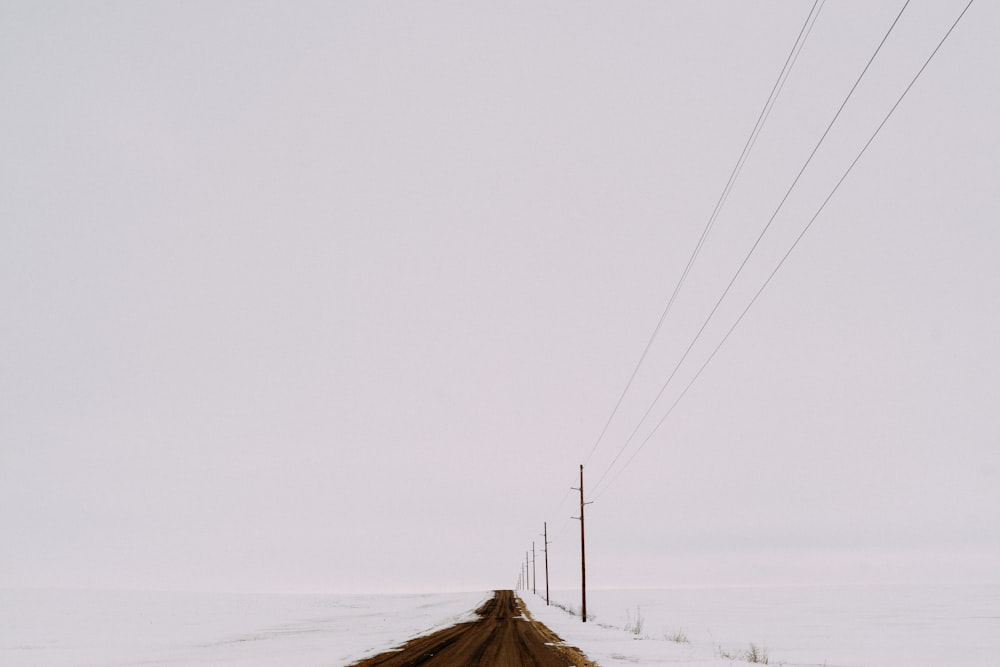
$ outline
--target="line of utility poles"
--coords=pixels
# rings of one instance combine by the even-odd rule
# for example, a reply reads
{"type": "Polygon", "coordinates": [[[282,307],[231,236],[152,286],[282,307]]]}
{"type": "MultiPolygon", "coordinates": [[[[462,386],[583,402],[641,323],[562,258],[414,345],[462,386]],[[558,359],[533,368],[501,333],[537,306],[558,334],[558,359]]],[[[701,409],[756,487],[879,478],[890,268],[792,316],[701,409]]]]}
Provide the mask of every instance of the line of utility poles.
{"type": "MultiPolygon", "coordinates": [[[[571,489],[580,491],[580,516],[572,518],[580,521],[581,567],[581,618],[584,624],[587,620],[586,591],[585,531],[584,510],[586,505],[592,504],[592,501],[585,501],[584,489],[583,466],[579,465],[580,487],[571,487],[571,489]]],[[[537,595],[536,542],[532,541],[531,551],[525,553],[525,559],[521,566],[518,581],[518,590],[530,590],[537,595]]],[[[550,605],[549,583],[548,547],[550,543],[547,534],[547,522],[543,522],[543,537],[545,581],[545,593],[546,605],[550,605]]]]}

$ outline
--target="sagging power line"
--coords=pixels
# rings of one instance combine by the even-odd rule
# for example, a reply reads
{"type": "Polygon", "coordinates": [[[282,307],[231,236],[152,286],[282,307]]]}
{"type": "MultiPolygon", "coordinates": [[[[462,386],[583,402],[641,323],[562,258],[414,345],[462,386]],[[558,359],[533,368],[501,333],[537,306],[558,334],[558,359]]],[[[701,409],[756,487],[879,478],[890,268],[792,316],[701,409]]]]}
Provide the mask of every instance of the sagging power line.
{"type": "MultiPolygon", "coordinates": [[[[909,92],[974,2],[970,0],[966,5],[924,62],[847,168],[774,268],[729,329],[669,408],[604,488],[595,497],[602,495],[613,482],[632,461],[638,453],[660,428],[680,401],[716,355],[766,288],[822,212],[909,92]]],[[[605,474],[610,470],[610,465],[605,474]]]]}
{"type": "Polygon", "coordinates": [[[679,279],[674,287],[665,307],[644,348],[598,437],[585,460],[587,465],[603,440],[609,428],[634,382],[665,322],[709,234],[724,206],[777,100],[819,15],[825,0],[815,0],[803,24],[747,140],[707,221],[679,279]]]}
{"type": "Polygon", "coordinates": [[[790,196],[821,147],[896,26],[911,1],[906,0],[864,67],[800,169],[756,239],[705,319],[653,399],[649,404],[639,421],[617,453],[595,484],[595,491],[600,490],[600,485],[629,446],[673,380],[746,267],[751,257],[756,251],[790,196]]]}
{"type": "MultiPolygon", "coordinates": [[[[763,128],[794,67],[805,44],[813,29],[826,0],[815,0],[799,30],[765,102],[720,194],[680,277],[673,289],[661,315],[610,414],[584,462],[588,464],[608,431],[660,331],[664,324],[711,230],[724,207],[763,128]]],[[[567,489],[554,508],[558,510],[568,498],[572,488],[567,485],[567,489]]],[[[558,534],[562,534],[568,524],[569,518],[558,527],[558,534]]]]}

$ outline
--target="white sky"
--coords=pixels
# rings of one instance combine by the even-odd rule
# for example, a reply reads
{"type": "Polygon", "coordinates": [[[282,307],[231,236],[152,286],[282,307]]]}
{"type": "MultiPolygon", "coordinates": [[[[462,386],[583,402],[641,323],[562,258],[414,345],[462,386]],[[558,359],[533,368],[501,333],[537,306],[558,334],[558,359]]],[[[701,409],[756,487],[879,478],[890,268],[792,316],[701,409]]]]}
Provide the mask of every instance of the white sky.
{"type": "MultiPolygon", "coordinates": [[[[901,6],[901,2],[828,2],[650,357],[602,444],[586,459],[692,251],[812,3],[808,2],[445,3],[30,2],[0,5],[0,585],[316,591],[469,589],[514,585],[519,559],[549,521],[554,586],[577,586],[578,533],[570,486],[585,459],[590,485],[605,471],[772,212],[901,6]]],[[[978,0],[747,317],[666,423],[587,511],[589,585],[598,586],[1000,579],[1000,270],[1000,129],[1000,3],[978,0]]],[[[914,0],[712,325],[690,359],[699,366],[806,222],[966,2],[914,0]]]]}

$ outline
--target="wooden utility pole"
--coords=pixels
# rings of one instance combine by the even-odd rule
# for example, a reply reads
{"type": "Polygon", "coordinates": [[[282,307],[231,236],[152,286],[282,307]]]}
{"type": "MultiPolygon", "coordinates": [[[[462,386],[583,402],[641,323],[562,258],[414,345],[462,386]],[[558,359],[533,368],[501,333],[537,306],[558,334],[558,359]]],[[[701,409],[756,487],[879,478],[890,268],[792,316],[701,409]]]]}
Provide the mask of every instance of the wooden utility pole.
{"type": "Polygon", "coordinates": [[[532,593],[537,595],[537,580],[536,557],[536,552],[535,543],[533,540],[532,545],[532,593]]]}
{"type": "Polygon", "coordinates": [[[549,584],[548,561],[548,553],[547,548],[549,543],[547,537],[547,522],[543,523],[544,530],[543,534],[544,538],[544,554],[545,576],[546,604],[549,605],[549,584]]]}
{"type": "Polygon", "coordinates": [[[585,505],[584,498],[583,465],[580,463],[580,514],[581,536],[581,556],[582,606],[581,610],[582,622],[586,622],[587,618],[586,603],[586,578],[585,555],[584,509],[585,505]]]}
{"type": "Polygon", "coordinates": [[[581,565],[582,595],[581,615],[583,623],[587,622],[586,599],[586,578],[585,555],[584,506],[591,503],[584,501],[583,465],[581,463],[580,468],[580,486],[578,489],[580,493],[580,517],[574,517],[580,521],[581,531],[581,565]]]}

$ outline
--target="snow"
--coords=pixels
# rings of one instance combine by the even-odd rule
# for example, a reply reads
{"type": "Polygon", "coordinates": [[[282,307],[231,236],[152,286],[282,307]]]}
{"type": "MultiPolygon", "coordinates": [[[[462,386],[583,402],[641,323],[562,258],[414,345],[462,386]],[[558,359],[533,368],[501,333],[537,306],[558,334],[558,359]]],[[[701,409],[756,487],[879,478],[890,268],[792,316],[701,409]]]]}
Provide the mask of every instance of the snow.
{"type": "Polygon", "coordinates": [[[196,665],[346,665],[398,645],[411,638],[477,617],[473,611],[493,594],[488,592],[421,595],[279,595],[41,590],[0,590],[0,664],[10,667],[42,665],[48,667],[77,666],[107,667],[138,664],[191,666],[196,665]]]}
{"type": "MultiPolygon", "coordinates": [[[[587,591],[591,621],[585,624],[556,606],[545,607],[544,598],[520,591],[530,613],[603,667],[636,664],[711,667],[746,664],[734,658],[753,643],[767,651],[771,665],[846,667],[981,667],[1000,665],[1000,586],[905,586],[765,587],[587,591]],[[639,638],[623,629],[640,614],[644,623],[639,638]],[[671,641],[680,632],[687,642],[671,641]]],[[[77,666],[110,667],[141,664],[187,667],[197,665],[346,665],[404,643],[407,639],[474,618],[474,610],[493,594],[489,592],[412,595],[266,595],[244,594],[29,590],[0,590],[0,664],[7,666],[77,666]]],[[[579,607],[578,591],[555,591],[552,600],[568,607],[579,607]]]]}
{"type": "MultiPolygon", "coordinates": [[[[1000,665],[1000,585],[928,586],[876,586],[701,588],[654,590],[588,590],[588,624],[558,607],[545,605],[544,597],[521,591],[521,595],[531,614],[603,667],[618,665],[693,665],[715,667],[746,664],[738,659],[722,657],[743,655],[752,643],[767,652],[770,665],[848,667],[980,667],[1000,665]],[[638,637],[624,630],[640,614],[644,624],[638,637]],[[689,641],[671,641],[680,633],[689,641]]],[[[550,600],[579,611],[579,591],[557,591],[550,600]]]]}

